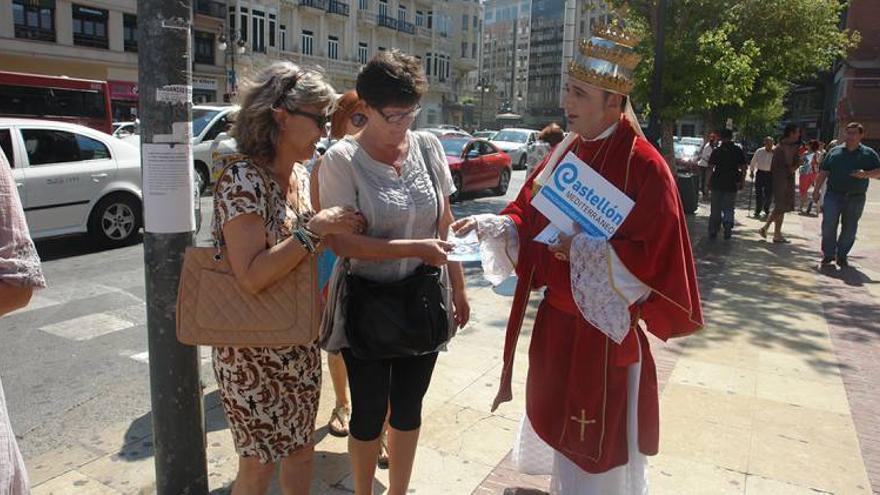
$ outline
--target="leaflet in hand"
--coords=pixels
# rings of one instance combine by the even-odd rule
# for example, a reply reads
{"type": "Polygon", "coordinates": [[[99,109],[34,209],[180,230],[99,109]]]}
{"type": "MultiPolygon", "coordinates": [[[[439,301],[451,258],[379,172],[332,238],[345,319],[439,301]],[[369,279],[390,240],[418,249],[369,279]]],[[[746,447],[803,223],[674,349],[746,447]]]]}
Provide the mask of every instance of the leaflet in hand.
{"type": "Polygon", "coordinates": [[[632,210],[634,202],[615,186],[571,152],[565,155],[532,202],[535,207],[551,221],[554,226],[567,235],[574,235],[579,228],[592,238],[610,239],[632,210]]]}
{"type": "Polygon", "coordinates": [[[453,245],[453,250],[447,256],[448,261],[458,262],[481,261],[480,250],[480,245],[476,230],[473,230],[464,236],[458,237],[451,233],[446,240],[453,245]]]}

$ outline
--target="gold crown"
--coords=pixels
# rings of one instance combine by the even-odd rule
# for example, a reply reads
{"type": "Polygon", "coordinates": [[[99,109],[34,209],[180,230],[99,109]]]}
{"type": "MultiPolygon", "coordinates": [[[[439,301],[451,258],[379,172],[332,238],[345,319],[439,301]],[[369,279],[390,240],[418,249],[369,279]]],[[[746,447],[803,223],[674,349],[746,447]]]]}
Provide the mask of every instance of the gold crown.
{"type": "Polygon", "coordinates": [[[587,83],[610,91],[626,95],[632,91],[634,84],[632,80],[619,76],[614,76],[600,73],[594,70],[585,68],[580,65],[573,59],[569,64],[568,68],[570,76],[587,83]]]}
{"type": "Polygon", "coordinates": [[[630,70],[635,69],[641,59],[640,55],[630,49],[605,47],[595,44],[590,40],[582,40],[580,44],[580,52],[585,56],[605,60],[630,70]]]}
{"type": "Polygon", "coordinates": [[[630,48],[635,47],[641,40],[641,38],[631,32],[626,30],[620,26],[607,24],[596,24],[592,30],[592,35],[598,37],[610,40],[630,48]]]}

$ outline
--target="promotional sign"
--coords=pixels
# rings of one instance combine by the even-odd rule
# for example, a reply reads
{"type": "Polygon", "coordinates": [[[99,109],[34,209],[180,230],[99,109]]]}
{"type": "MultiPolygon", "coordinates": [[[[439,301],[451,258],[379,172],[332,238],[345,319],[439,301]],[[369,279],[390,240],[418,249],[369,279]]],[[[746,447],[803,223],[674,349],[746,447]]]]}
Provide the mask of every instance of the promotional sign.
{"type": "Polygon", "coordinates": [[[578,227],[590,237],[605,239],[611,238],[633,208],[635,202],[574,154],[569,152],[561,161],[531,203],[551,221],[554,226],[567,235],[575,235],[578,227]]]}

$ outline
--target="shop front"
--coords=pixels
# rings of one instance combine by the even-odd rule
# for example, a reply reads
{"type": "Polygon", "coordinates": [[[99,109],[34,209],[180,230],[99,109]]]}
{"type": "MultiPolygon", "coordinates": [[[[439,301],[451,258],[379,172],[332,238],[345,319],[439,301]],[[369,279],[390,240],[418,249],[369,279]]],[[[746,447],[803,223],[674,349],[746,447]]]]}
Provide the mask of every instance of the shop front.
{"type": "Polygon", "coordinates": [[[218,102],[217,93],[218,95],[218,84],[216,79],[197,76],[193,76],[193,104],[213,103],[218,102]]]}

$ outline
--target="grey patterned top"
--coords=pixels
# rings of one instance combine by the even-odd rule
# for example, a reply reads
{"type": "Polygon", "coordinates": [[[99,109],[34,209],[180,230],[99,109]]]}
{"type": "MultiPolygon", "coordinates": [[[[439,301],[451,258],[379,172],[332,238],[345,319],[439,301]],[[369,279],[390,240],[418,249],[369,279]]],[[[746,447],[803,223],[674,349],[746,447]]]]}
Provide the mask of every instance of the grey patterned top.
{"type": "MultiPolygon", "coordinates": [[[[438,201],[423,155],[424,150],[434,168],[439,188],[444,197],[448,197],[455,189],[442,146],[433,134],[408,132],[409,151],[399,176],[393,168],[375,160],[350,136],[339,141],[325,153],[319,173],[320,201],[322,208],[337,206],[352,206],[360,210],[367,220],[366,236],[384,239],[426,239],[435,237],[438,201]]],[[[351,260],[352,273],[378,282],[390,282],[400,280],[412,274],[422,261],[416,258],[377,261],[351,260]]]]}

